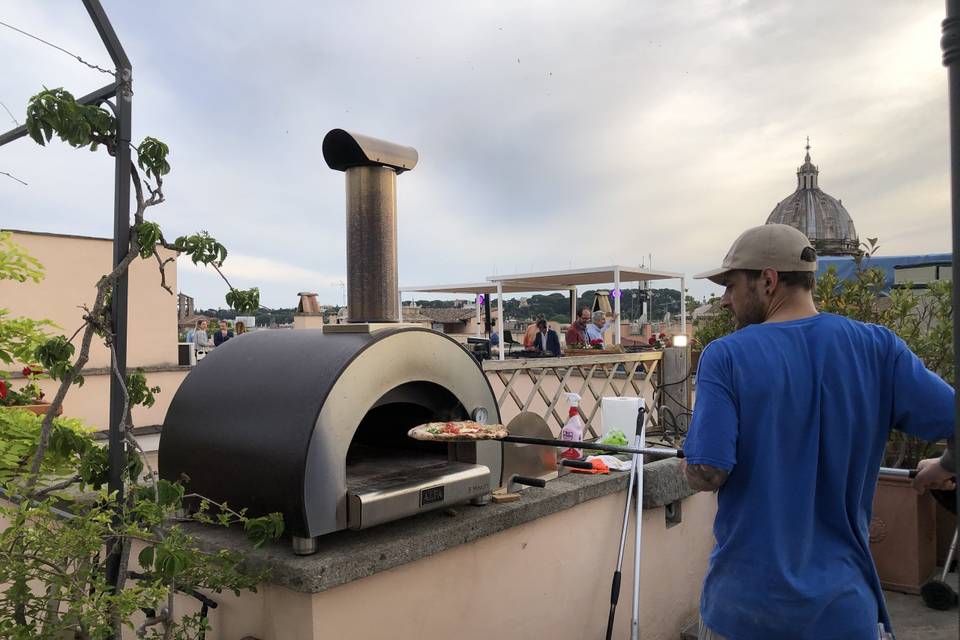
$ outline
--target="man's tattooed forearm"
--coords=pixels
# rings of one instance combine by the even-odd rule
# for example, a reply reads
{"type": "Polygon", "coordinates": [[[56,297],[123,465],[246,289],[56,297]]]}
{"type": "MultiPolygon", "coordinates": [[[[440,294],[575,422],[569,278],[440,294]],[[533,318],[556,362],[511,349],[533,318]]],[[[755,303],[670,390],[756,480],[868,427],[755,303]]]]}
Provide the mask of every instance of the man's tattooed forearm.
{"type": "Polygon", "coordinates": [[[686,478],[691,488],[697,491],[714,491],[720,488],[725,482],[728,476],[728,472],[722,469],[702,464],[688,464],[686,467],[686,478]]]}

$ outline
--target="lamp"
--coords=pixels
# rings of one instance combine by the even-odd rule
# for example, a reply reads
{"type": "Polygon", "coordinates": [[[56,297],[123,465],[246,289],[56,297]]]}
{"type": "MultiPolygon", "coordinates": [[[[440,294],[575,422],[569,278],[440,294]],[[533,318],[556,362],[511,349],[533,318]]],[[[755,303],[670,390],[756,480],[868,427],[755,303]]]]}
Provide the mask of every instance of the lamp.
{"type": "Polygon", "coordinates": [[[688,336],[685,334],[677,334],[672,337],[672,347],[684,347],[688,346],[688,336]]]}

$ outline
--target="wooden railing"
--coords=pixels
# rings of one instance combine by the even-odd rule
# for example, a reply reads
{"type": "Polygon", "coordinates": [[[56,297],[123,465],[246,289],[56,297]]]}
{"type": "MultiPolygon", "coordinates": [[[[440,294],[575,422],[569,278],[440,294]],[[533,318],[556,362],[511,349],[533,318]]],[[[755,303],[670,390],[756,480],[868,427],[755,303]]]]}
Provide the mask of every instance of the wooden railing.
{"type": "Polygon", "coordinates": [[[608,396],[645,398],[648,407],[653,407],[648,433],[656,433],[660,423],[658,408],[660,371],[663,354],[659,351],[648,352],[507,360],[487,360],[483,362],[483,368],[497,398],[502,420],[506,423],[521,411],[530,411],[540,414],[547,422],[553,432],[557,435],[568,417],[564,393],[573,392],[581,397],[580,411],[587,430],[585,437],[597,437],[602,431],[600,427],[601,398],[608,396]]]}

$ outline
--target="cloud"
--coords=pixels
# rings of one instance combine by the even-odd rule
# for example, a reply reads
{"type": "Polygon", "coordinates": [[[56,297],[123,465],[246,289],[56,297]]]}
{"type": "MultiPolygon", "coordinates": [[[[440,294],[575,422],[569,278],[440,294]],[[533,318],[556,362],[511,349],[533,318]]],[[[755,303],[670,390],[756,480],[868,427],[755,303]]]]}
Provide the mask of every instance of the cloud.
{"type": "MultiPolygon", "coordinates": [[[[476,281],[494,273],[642,262],[652,252],[655,268],[693,273],[716,265],[739,230],[763,222],[775,204],[793,190],[806,136],[810,134],[823,188],[846,204],[861,234],[881,237],[882,252],[919,253],[942,250],[949,235],[946,73],[939,61],[940,7],[897,0],[824,2],[694,0],[686,3],[454,3],[432,0],[403,4],[281,1],[237,9],[225,0],[197,3],[183,1],[160,4],[110,3],[107,9],[135,67],[134,138],[152,134],[171,144],[173,171],[167,179],[167,203],[151,212],[171,236],[208,229],[229,248],[238,280],[261,285],[269,305],[289,306],[303,287],[318,291],[323,302],[340,302],[345,259],[343,176],[326,168],[318,147],[328,129],[342,127],[418,147],[421,163],[397,180],[400,284],[476,281]]],[[[112,162],[105,156],[21,141],[0,150],[0,171],[11,171],[31,186],[0,179],[1,218],[14,211],[20,228],[105,236],[112,230],[112,162]]],[[[0,29],[0,47],[11,61],[0,97],[10,108],[23,104],[42,85],[71,87],[78,95],[101,85],[105,77],[33,41],[0,29]]],[[[14,2],[6,18],[101,64],[107,57],[82,8],[14,2]]],[[[203,306],[223,300],[216,280],[183,268],[180,286],[203,306]]],[[[709,284],[691,283],[695,296],[714,290],[709,284]]]]}

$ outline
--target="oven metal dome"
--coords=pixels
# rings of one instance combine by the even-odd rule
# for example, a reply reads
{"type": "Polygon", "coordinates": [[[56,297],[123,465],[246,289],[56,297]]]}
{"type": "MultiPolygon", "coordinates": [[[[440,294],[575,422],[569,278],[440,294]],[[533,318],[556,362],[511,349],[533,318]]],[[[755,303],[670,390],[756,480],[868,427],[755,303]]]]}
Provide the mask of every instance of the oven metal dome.
{"type": "Polygon", "coordinates": [[[811,162],[809,140],[808,140],[804,164],[797,169],[797,188],[792,194],[777,204],[767,219],[766,224],[786,224],[798,229],[808,237],[819,255],[856,255],[859,251],[860,242],[851,216],[840,201],[821,190],[818,185],[819,168],[811,162]]]}
{"type": "MultiPolygon", "coordinates": [[[[234,338],[214,350],[190,372],[175,394],[165,419],[159,450],[159,476],[170,481],[185,479],[188,491],[249,510],[252,515],[281,511],[289,533],[306,539],[348,527],[347,454],[357,430],[371,412],[381,406],[385,424],[375,424],[374,437],[395,437],[403,417],[391,409],[399,401],[416,404],[441,419],[462,419],[482,408],[493,422],[500,417],[495,395],[477,361],[452,338],[424,328],[397,325],[374,331],[327,332],[315,329],[258,331],[234,338]]],[[[499,485],[502,456],[500,443],[485,442],[453,447],[456,461],[489,467],[489,491],[499,485]]]]}

